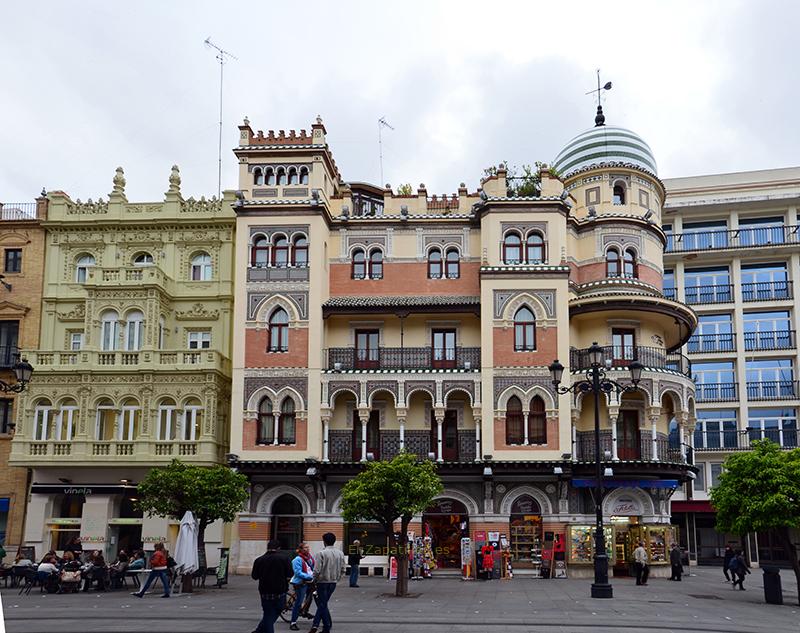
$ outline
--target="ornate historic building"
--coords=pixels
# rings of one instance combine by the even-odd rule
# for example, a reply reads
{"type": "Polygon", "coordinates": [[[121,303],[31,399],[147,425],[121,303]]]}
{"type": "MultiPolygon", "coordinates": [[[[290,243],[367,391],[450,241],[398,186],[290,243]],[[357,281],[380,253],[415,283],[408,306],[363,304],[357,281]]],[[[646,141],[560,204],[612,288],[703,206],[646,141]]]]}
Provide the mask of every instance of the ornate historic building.
{"type": "MultiPolygon", "coordinates": [[[[694,473],[687,456],[687,436],[694,428],[694,390],[687,358],[678,352],[697,326],[694,310],[663,292],[663,253],[667,238],[660,226],[665,194],[650,148],[634,132],[605,125],[600,113],[596,127],[570,141],[542,177],[538,195],[517,195],[518,184],[502,164],[472,192],[464,183],[454,194],[430,195],[423,184],[410,195],[341,178],[320,119],[307,131],[255,133],[246,119],[239,129],[240,196],[236,203],[237,241],[230,463],[251,477],[251,505],[238,521],[232,560],[245,570],[271,535],[291,546],[301,538],[315,543],[328,529],[343,539],[382,544],[377,525],[344,525],[338,511],[340,488],[371,459],[387,459],[404,449],[435,461],[446,488],[436,503],[412,523],[413,532],[432,536],[441,568],[457,565],[460,536],[498,532],[508,536],[516,567],[533,566],[544,542],[566,541],[567,563],[573,574],[591,573],[593,505],[588,489],[593,471],[593,398],[557,394],[547,368],[558,357],[575,379],[588,367],[586,351],[595,340],[602,346],[607,374],[626,384],[633,359],[645,364],[639,391],[601,399],[603,457],[613,469],[605,501],[613,563],[624,571],[634,539],[646,540],[657,563],[673,538],[668,499],[694,473]]],[[[380,574],[386,557],[374,556],[361,564],[380,574]]]]}
{"type": "MultiPolygon", "coordinates": [[[[145,518],[134,508],[135,486],[153,466],[164,465],[174,458],[208,466],[223,461],[227,445],[230,379],[230,346],[233,288],[232,262],[235,222],[229,200],[183,199],[178,168],[173,166],[164,202],[132,203],[126,199],[123,170],[118,167],[109,201],[74,201],[62,191],[49,192],[48,220],[42,222],[47,237],[40,342],[24,349],[35,368],[34,380],[20,398],[10,463],[32,469],[24,541],[38,552],[62,548],[71,539],[79,536],[87,548],[114,550],[176,537],[177,526],[166,520],[145,518]]],[[[223,540],[219,524],[209,534],[211,544],[223,540]]]]}
{"type": "MultiPolygon", "coordinates": [[[[47,199],[42,197],[33,202],[0,204],[0,311],[0,380],[12,384],[16,382],[12,367],[17,361],[20,350],[30,350],[38,347],[41,310],[42,286],[44,263],[43,258],[45,237],[41,222],[47,219],[47,199]]],[[[0,393],[0,544],[4,545],[8,557],[11,561],[22,541],[27,481],[27,469],[8,465],[18,400],[14,392],[0,393]]]]}
{"type": "Polygon", "coordinates": [[[787,449],[798,447],[798,349],[796,336],[800,311],[793,281],[800,278],[800,258],[798,233],[800,200],[800,167],[671,179],[665,182],[670,195],[662,220],[668,240],[665,255],[664,294],[691,305],[698,312],[699,326],[682,351],[691,358],[697,398],[697,426],[692,436],[698,472],[690,495],[677,495],[673,505],[673,521],[684,528],[685,545],[692,559],[704,563],[720,563],[726,543],[744,546],[752,563],[783,563],[789,556],[769,532],[752,534],[745,538],[717,533],[708,492],[716,483],[726,457],[735,451],[748,450],[752,440],[767,438],[787,449]]]}

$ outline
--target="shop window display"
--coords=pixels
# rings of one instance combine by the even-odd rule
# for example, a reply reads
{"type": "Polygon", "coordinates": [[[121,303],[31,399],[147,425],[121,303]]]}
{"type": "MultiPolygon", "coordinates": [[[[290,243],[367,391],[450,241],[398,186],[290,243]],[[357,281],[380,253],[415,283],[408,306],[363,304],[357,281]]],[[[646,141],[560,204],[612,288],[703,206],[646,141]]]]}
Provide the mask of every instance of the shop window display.
{"type": "Polygon", "coordinates": [[[522,495],[516,499],[512,505],[509,531],[511,560],[518,567],[529,567],[536,563],[541,563],[542,534],[542,520],[540,506],[530,495],[522,495]]]}
{"type": "MultiPolygon", "coordinates": [[[[570,526],[569,531],[569,564],[592,564],[594,553],[594,526],[570,526]]],[[[605,539],[609,560],[613,560],[613,554],[612,549],[614,541],[612,537],[613,531],[612,526],[604,526],[605,539]]]]}

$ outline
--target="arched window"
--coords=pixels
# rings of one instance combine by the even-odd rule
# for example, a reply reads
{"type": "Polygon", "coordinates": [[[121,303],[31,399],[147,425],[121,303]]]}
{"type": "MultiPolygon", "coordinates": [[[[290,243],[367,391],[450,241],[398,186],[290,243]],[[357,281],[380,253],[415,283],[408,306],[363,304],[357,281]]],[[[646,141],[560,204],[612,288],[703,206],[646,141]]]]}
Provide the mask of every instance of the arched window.
{"type": "Polygon", "coordinates": [[[126,317],[125,348],[126,351],[137,351],[141,349],[143,341],[144,327],[144,316],[142,312],[137,310],[129,313],[126,317]]]}
{"type": "Polygon", "coordinates": [[[364,250],[360,249],[353,250],[352,259],[352,279],[366,279],[366,258],[364,250]]]}
{"type": "Polygon", "coordinates": [[[519,234],[515,232],[510,232],[505,235],[502,248],[503,262],[506,264],[519,264],[522,260],[522,256],[521,239],[519,234]]]}
{"type": "Polygon", "coordinates": [[[136,255],[133,261],[134,266],[148,266],[153,265],[154,261],[153,256],[149,253],[144,252],[136,255]]]}
{"type": "Polygon", "coordinates": [[[308,267],[308,239],[303,235],[298,235],[293,238],[292,253],[292,266],[302,268],[308,267]]]}
{"type": "Polygon", "coordinates": [[[547,444],[547,426],[545,406],[544,400],[539,396],[534,396],[531,401],[528,419],[528,436],[530,444],[547,444]]]}
{"type": "Polygon", "coordinates": [[[269,186],[275,186],[275,174],[273,168],[269,167],[265,169],[265,184],[269,186]]]}
{"type": "Polygon", "coordinates": [[[297,185],[299,181],[297,169],[295,167],[291,167],[288,171],[288,185],[297,185]]]}
{"type": "Polygon", "coordinates": [[[101,313],[101,350],[106,351],[112,351],[117,349],[119,330],[119,321],[117,312],[111,310],[101,313]]]}
{"type": "Polygon", "coordinates": [[[308,184],[309,182],[309,171],[307,167],[301,167],[300,172],[300,184],[308,184]]]}
{"type": "Polygon", "coordinates": [[[191,261],[190,279],[194,281],[210,281],[212,277],[212,269],[211,256],[205,252],[201,252],[194,255],[191,261]]]}
{"type": "Polygon", "coordinates": [[[636,254],[634,250],[629,248],[624,251],[623,258],[623,277],[630,278],[638,278],[638,272],[636,258],[636,254]]]}
{"type": "Polygon", "coordinates": [[[515,396],[511,396],[507,402],[506,411],[506,445],[521,444],[524,442],[523,414],[521,401],[515,396]]]}
{"type": "Polygon", "coordinates": [[[98,404],[96,410],[96,420],[95,439],[99,441],[109,441],[114,439],[117,423],[117,419],[118,413],[117,409],[109,399],[103,399],[98,404]]]}
{"type": "Polygon", "coordinates": [[[170,441],[176,439],[177,428],[178,424],[175,401],[169,398],[160,401],[158,410],[159,414],[156,435],[156,441],[170,441]]]}
{"type": "Polygon", "coordinates": [[[370,252],[369,263],[369,275],[371,279],[382,279],[383,275],[383,255],[381,249],[375,249],[370,252]]]}
{"type": "Polygon", "coordinates": [[[273,312],[269,320],[268,352],[288,352],[288,313],[282,308],[276,308],[273,312]]]}
{"type": "Polygon", "coordinates": [[[44,399],[37,402],[34,411],[34,416],[33,441],[45,441],[49,439],[52,413],[52,405],[49,400],[44,399]]]}
{"type": "Polygon", "coordinates": [[[186,441],[196,441],[199,437],[202,426],[202,420],[203,408],[201,402],[196,398],[190,398],[184,405],[181,429],[181,440],[186,441]]]}
{"type": "Polygon", "coordinates": [[[274,430],[273,407],[271,399],[267,397],[263,397],[259,403],[258,408],[257,431],[257,444],[272,444],[274,439],[274,430]]]}
{"type": "Polygon", "coordinates": [[[261,167],[256,167],[253,171],[253,181],[254,185],[264,185],[264,176],[261,167]]]}
{"type": "Polygon", "coordinates": [[[72,441],[74,433],[74,428],[77,422],[77,413],[78,407],[77,402],[73,399],[69,398],[61,402],[55,421],[54,438],[57,441],[72,441]]]}
{"type": "Polygon", "coordinates": [[[460,277],[460,261],[458,249],[452,248],[446,251],[446,275],[448,279],[456,279],[460,277]]]}
{"type": "Polygon", "coordinates": [[[139,428],[140,408],[137,401],[133,399],[128,399],[123,402],[120,413],[119,423],[117,426],[117,440],[124,441],[134,441],[137,437],[139,428]]]}
{"type": "Polygon", "coordinates": [[[514,345],[515,351],[532,351],[536,349],[535,330],[535,319],[531,310],[528,307],[524,306],[517,310],[514,317],[514,332],[515,338],[514,345]]]}
{"type": "Polygon", "coordinates": [[[81,255],[76,262],[76,283],[85,283],[87,279],[89,269],[95,265],[95,258],[91,255],[81,255]]]}
{"type": "Polygon", "coordinates": [[[279,425],[279,444],[294,444],[296,435],[295,432],[296,425],[294,401],[288,397],[283,400],[281,407],[281,411],[279,425]]]}
{"type": "Polygon", "coordinates": [[[266,237],[260,234],[259,236],[255,237],[251,249],[251,266],[262,268],[268,266],[269,244],[266,237]]]}
{"type": "Polygon", "coordinates": [[[620,183],[616,183],[613,188],[613,205],[625,205],[625,186],[620,183]]]}
{"type": "Polygon", "coordinates": [[[287,267],[289,260],[289,242],[285,235],[277,234],[272,239],[272,266],[280,268],[287,267]]]}
{"type": "Polygon", "coordinates": [[[610,278],[613,277],[619,277],[621,272],[620,267],[620,258],[618,249],[611,247],[606,253],[606,276],[610,278]]]}
{"type": "Polygon", "coordinates": [[[282,166],[277,169],[277,185],[286,185],[287,182],[286,171],[282,166]]]}
{"type": "Polygon", "coordinates": [[[545,245],[543,235],[536,231],[532,231],[527,237],[526,242],[526,260],[528,264],[539,264],[545,262],[545,245]]]}
{"type": "Polygon", "coordinates": [[[434,248],[429,252],[428,259],[428,277],[432,279],[438,279],[442,278],[442,256],[441,252],[438,248],[434,248]]]}

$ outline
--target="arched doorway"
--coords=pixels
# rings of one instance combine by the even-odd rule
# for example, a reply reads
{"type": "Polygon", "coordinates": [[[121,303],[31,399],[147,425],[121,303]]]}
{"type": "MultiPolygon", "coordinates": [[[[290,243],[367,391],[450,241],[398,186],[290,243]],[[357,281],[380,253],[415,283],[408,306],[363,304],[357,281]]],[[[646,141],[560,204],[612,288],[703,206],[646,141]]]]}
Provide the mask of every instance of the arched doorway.
{"type": "Polygon", "coordinates": [[[291,494],[284,494],[276,499],[272,506],[272,533],[271,538],[279,540],[283,551],[294,552],[303,538],[302,532],[303,524],[303,511],[301,501],[291,494]]]}
{"type": "Polygon", "coordinates": [[[466,506],[460,501],[449,498],[436,499],[424,512],[422,518],[422,524],[423,536],[431,536],[434,557],[438,568],[451,569],[459,569],[460,565],[461,538],[469,535],[469,516],[466,506]]]}
{"type": "Polygon", "coordinates": [[[522,494],[515,499],[511,505],[510,524],[510,548],[513,563],[521,567],[532,567],[534,561],[541,563],[542,531],[542,520],[540,504],[530,495],[522,494]]]}

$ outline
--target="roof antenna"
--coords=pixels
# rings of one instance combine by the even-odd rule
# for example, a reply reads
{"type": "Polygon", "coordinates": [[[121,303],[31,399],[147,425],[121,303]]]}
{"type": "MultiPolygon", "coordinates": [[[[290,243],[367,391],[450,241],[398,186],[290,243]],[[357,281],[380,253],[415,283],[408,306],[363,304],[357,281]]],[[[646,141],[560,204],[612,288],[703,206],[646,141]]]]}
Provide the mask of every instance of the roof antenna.
{"type": "Polygon", "coordinates": [[[391,130],[396,129],[385,120],[385,116],[378,119],[379,151],[380,173],[380,183],[383,187],[384,179],[383,163],[382,148],[382,129],[385,127],[391,130]]]}
{"type": "Polygon", "coordinates": [[[210,37],[207,37],[204,42],[205,45],[217,51],[216,58],[219,62],[220,68],[220,84],[219,107],[219,133],[218,156],[218,198],[221,198],[221,182],[222,142],[223,120],[223,67],[228,58],[236,60],[239,59],[231,53],[224,50],[212,42],[210,37]]]}
{"type": "Polygon", "coordinates": [[[608,82],[601,86],[600,73],[600,69],[596,69],[597,77],[597,88],[589,91],[585,94],[597,93],[597,113],[595,119],[595,127],[605,126],[605,118],[601,103],[601,94],[603,90],[610,90],[612,87],[612,82],[608,82]]]}

